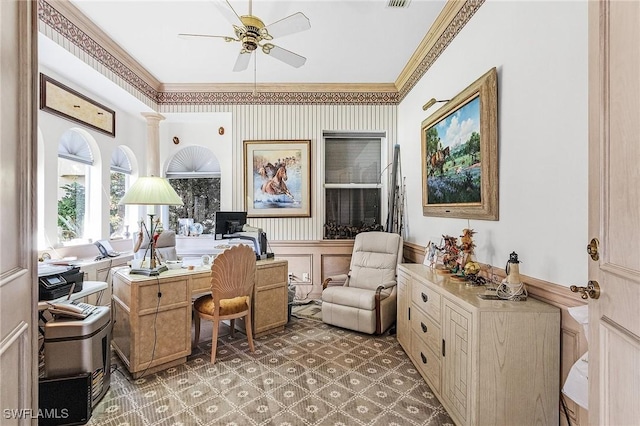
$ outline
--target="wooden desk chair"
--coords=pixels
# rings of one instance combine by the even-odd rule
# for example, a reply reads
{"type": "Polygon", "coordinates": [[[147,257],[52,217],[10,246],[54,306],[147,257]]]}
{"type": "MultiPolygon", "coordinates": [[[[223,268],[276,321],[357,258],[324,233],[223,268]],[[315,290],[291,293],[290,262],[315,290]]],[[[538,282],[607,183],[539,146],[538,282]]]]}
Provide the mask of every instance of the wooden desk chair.
{"type": "Polygon", "coordinates": [[[200,333],[200,319],[213,321],[211,364],[215,363],[219,325],[221,320],[230,320],[231,334],[234,335],[235,319],[245,317],[246,334],[251,352],[254,352],[254,348],[251,324],[251,297],[255,284],[256,258],[254,250],[246,245],[237,245],[216,256],[211,268],[211,295],[201,296],[194,301],[194,307],[195,333],[194,346],[198,344],[200,333]]]}

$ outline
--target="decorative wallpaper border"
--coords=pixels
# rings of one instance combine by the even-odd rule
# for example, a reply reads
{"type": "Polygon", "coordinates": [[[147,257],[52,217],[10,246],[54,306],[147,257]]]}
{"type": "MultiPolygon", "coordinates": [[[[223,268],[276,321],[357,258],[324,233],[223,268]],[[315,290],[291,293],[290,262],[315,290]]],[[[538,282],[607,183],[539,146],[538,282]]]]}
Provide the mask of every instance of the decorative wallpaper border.
{"type": "Polygon", "coordinates": [[[235,104],[243,105],[248,104],[256,105],[281,104],[297,104],[301,105],[318,104],[340,105],[345,104],[363,104],[370,105],[374,104],[387,105],[393,105],[398,104],[398,92],[258,92],[254,94],[250,92],[203,92],[160,92],[158,98],[158,105],[209,105],[222,104],[226,105],[235,104]]]}
{"type": "Polygon", "coordinates": [[[357,91],[342,91],[312,92],[298,91],[280,92],[264,91],[255,94],[251,91],[162,91],[157,89],[84,31],[46,0],[38,0],[38,19],[80,50],[132,87],[120,86],[127,90],[135,89],[142,95],[158,105],[204,105],[289,104],[307,105],[312,104],[341,105],[353,104],[374,105],[397,105],[412,89],[480,7],[486,0],[467,0],[433,46],[411,74],[410,78],[395,92],[357,91]]]}
{"type": "Polygon", "coordinates": [[[158,92],[149,84],[132,70],[119,60],[110,52],[77,26],[45,0],[38,0],[38,17],[40,21],[49,26],[72,44],[128,83],[151,100],[157,103],[158,92]]]}

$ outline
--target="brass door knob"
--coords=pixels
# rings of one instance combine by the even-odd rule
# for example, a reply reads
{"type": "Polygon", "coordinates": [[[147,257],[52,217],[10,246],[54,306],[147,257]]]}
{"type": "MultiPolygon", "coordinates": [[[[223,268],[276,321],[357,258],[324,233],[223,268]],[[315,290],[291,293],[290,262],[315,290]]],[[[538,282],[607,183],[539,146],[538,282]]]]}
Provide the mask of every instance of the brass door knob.
{"type": "Polygon", "coordinates": [[[597,238],[593,238],[587,246],[587,253],[591,256],[592,260],[596,261],[599,260],[599,249],[598,251],[599,242],[597,238]]]}
{"type": "Polygon", "coordinates": [[[600,288],[598,282],[590,280],[586,287],[579,287],[574,285],[570,286],[570,290],[573,292],[581,293],[581,298],[584,299],[590,298],[594,299],[598,299],[600,295],[600,288]]]}

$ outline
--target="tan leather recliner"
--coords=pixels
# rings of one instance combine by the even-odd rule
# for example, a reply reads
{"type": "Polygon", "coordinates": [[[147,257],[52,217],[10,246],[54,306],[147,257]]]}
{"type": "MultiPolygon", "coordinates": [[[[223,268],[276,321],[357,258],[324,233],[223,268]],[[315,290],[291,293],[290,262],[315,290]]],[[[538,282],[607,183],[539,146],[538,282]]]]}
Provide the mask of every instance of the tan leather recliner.
{"type": "Polygon", "coordinates": [[[323,283],[322,304],[322,318],[325,323],[369,334],[382,334],[396,321],[397,277],[397,266],[402,260],[403,238],[398,234],[382,232],[365,232],[357,235],[354,244],[349,273],[325,278],[323,283]],[[343,281],[343,285],[330,285],[331,283],[343,281]]]}

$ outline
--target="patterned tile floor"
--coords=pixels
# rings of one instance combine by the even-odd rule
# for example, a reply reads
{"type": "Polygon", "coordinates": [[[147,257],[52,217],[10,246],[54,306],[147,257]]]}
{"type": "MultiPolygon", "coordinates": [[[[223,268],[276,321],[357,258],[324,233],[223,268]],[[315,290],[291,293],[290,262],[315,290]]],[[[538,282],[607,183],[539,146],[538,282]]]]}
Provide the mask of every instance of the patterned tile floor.
{"type": "Polygon", "coordinates": [[[256,339],[256,352],[250,354],[245,336],[237,332],[235,338],[228,336],[220,338],[216,363],[210,364],[211,341],[202,341],[185,364],[134,381],[114,354],[113,360],[116,370],[112,373],[110,389],[94,410],[88,425],[379,425],[453,425],[452,421],[398,344],[395,336],[370,336],[333,327],[310,319],[293,317],[284,331],[256,339]]]}

